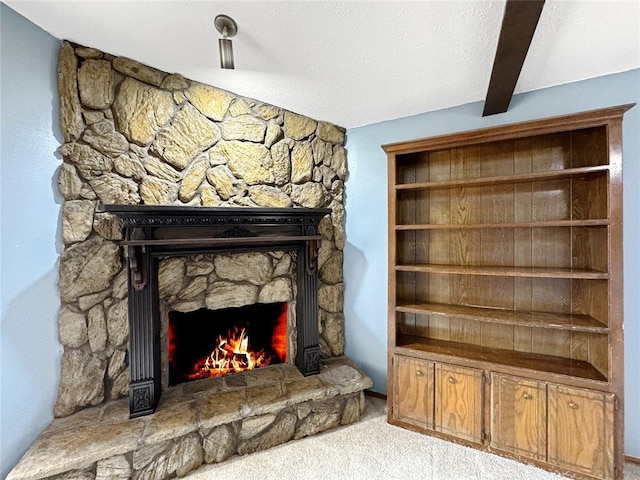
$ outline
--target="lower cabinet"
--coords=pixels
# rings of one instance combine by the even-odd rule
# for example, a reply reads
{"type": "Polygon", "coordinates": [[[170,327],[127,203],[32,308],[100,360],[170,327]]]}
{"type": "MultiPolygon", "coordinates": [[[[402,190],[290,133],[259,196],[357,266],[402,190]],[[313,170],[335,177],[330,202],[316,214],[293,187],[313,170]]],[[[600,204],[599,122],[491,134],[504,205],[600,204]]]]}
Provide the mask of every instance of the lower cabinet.
{"type": "Polygon", "coordinates": [[[614,404],[614,395],[604,393],[549,384],[548,390],[549,400],[549,412],[548,463],[586,474],[607,479],[614,478],[613,426],[614,404]]]}
{"type": "Polygon", "coordinates": [[[394,387],[392,417],[396,420],[426,429],[431,429],[466,440],[478,443],[482,442],[482,370],[461,367],[404,356],[396,355],[394,359],[394,387]]]}
{"type": "Polygon", "coordinates": [[[397,420],[428,429],[433,428],[434,374],[434,363],[428,361],[402,356],[394,356],[394,375],[393,418],[397,420]]]}
{"type": "Polygon", "coordinates": [[[594,477],[605,479],[614,479],[613,428],[614,395],[600,392],[492,373],[491,448],[546,462],[552,465],[594,477]]]}
{"type": "Polygon", "coordinates": [[[537,460],[545,461],[547,454],[547,383],[492,373],[491,392],[491,436],[490,445],[492,449],[496,449],[537,460]]]}
{"type": "Polygon", "coordinates": [[[399,355],[395,355],[393,367],[392,418],[396,421],[441,433],[470,442],[482,444],[484,448],[546,463],[550,466],[595,478],[607,480],[615,479],[613,426],[614,422],[614,395],[587,389],[571,387],[537,380],[399,355]],[[485,375],[490,375],[490,402],[485,406],[483,396],[485,375]],[[483,420],[486,407],[490,425],[484,427],[490,439],[487,445],[483,433],[483,420]]]}
{"type": "Polygon", "coordinates": [[[482,370],[454,366],[440,363],[435,364],[435,413],[434,430],[473,442],[482,443],[482,396],[483,374],[482,370]]]}

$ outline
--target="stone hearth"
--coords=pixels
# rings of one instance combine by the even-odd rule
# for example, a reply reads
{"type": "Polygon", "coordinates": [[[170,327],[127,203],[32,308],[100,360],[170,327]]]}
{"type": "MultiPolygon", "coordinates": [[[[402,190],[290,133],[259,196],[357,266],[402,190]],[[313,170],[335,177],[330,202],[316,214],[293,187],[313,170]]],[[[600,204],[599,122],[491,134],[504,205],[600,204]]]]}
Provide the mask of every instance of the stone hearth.
{"type": "Polygon", "coordinates": [[[248,454],[360,420],[364,407],[363,390],[371,387],[372,381],[343,356],[327,360],[319,375],[305,377],[292,365],[282,364],[231,376],[207,379],[170,388],[163,396],[157,412],[153,415],[130,420],[127,399],[112,400],[64,418],[54,420],[6,479],[11,480],[64,479],[69,480],[118,479],[160,479],[186,475],[204,464],[219,463],[235,455],[248,454]]]}

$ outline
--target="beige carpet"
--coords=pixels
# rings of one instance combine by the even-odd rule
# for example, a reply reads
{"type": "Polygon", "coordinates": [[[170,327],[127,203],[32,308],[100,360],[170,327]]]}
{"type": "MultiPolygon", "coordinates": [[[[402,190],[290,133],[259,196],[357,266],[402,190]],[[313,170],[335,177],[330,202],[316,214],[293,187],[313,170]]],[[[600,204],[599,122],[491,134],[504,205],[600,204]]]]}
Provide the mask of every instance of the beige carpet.
{"type": "MultiPolygon", "coordinates": [[[[205,466],[184,478],[190,480],[325,480],[413,480],[561,480],[565,477],[494,455],[395,427],[386,423],[384,401],[367,398],[367,406],[363,420],[359,423],[289,443],[255,454],[233,458],[221,464],[205,466]]],[[[626,464],[624,480],[640,480],[640,466],[626,464]]]]}

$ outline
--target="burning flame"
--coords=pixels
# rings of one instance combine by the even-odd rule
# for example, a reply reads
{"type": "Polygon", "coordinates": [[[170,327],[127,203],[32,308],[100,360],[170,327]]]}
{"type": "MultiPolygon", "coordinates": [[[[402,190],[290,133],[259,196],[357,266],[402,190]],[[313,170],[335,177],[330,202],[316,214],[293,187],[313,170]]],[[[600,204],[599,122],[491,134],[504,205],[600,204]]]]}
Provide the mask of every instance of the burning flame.
{"type": "Polygon", "coordinates": [[[272,339],[272,347],[276,355],[282,363],[287,361],[288,347],[287,324],[287,305],[286,303],[282,305],[282,309],[276,325],[273,332],[272,339]]]}
{"type": "Polygon", "coordinates": [[[264,350],[256,351],[249,350],[249,338],[244,327],[239,331],[235,327],[232,332],[228,332],[226,337],[220,335],[217,340],[216,345],[210,355],[196,363],[192,372],[187,376],[190,380],[227,375],[269,365],[273,359],[273,355],[269,355],[264,350]]]}

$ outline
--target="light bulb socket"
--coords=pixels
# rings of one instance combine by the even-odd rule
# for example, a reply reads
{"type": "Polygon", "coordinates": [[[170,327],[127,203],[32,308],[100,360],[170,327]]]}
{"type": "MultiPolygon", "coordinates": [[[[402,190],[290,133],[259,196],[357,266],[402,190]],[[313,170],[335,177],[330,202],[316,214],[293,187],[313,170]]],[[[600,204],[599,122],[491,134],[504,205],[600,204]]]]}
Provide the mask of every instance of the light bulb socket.
{"type": "Polygon", "coordinates": [[[234,62],[232,42],[230,39],[224,38],[218,40],[219,44],[220,64],[222,69],[234,69],[234,62]]]}
{"type": "Polygon", "coordinates": [[[218,32],[226,37],[232,37],[236,35],[238,29],[235,21],[230,17],[226,15],[218,15],[214,21],[214,25],[218,32]]]}

